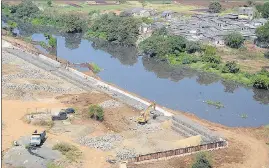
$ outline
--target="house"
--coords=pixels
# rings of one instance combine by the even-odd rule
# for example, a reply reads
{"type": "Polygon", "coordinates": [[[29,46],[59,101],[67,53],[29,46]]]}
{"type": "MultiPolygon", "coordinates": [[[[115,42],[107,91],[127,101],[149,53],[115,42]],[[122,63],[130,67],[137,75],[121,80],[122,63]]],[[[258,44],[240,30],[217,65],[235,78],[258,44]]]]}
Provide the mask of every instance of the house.
{"type": "Polygon", "coordinates": [[[155,15],[156,11],[152,9],[138,8],[130,8],[132,9],[128,9],[124,11],[123,10],[123,14],[127,15],[128,16],[136,16],[143,17],[147,17],[155,15]]]}
{"type": "Polygon", "coordinates": [[[254,18],[255,11],[253,7],[239,7],[238,11],[239,15],[239,17],[243,18],[252,19],[254,18]]]}
{"type": "Polygon", "coordinates": [[[161,17],[168,19],[171,19],[173,14],[175,13],[171,11],[164,11],[163,13],[162,11],[161,17]]]}

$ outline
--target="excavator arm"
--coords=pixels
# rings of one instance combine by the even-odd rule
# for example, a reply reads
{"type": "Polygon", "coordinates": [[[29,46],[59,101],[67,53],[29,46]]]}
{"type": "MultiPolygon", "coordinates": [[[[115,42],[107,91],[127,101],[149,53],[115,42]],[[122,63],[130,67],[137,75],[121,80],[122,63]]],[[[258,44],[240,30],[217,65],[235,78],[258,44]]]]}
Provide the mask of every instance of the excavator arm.
{"type": "Polygon", "coordinates": [[[155,111],[156,105],[156,103],[151,103],[149,107],[147,107],[147,109],[141,112],[140,116],[137,118],[137,122],[141,124],[143,124],[147,123],[150,118],[150,112],[152,107],[155,111]]]}

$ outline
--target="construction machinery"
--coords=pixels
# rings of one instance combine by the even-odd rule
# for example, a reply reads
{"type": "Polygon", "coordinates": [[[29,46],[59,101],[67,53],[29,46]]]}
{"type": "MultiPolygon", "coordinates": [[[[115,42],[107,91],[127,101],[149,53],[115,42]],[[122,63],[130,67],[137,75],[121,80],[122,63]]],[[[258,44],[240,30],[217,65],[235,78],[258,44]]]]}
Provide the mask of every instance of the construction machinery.
{"type": "Polygon", "coordinates": [[[154,111],[156,107],[156,103],[151,103],[149,107],[148,105],[148,108],[140,113],[140,115],[137,119],[137,122],[141,124],[143,124],[147,123],[150,118],[150,112],[153,107],[153,109],[154,111]]]}
{"type": "Polygon", "coordinates": [[[38,133],[37,130],[35,130],[31,137],[30,141],[30,145],[35,146],[39,146],[45,141],[46,137],[46,132],[45,130],[41,132],[38,133]]]}

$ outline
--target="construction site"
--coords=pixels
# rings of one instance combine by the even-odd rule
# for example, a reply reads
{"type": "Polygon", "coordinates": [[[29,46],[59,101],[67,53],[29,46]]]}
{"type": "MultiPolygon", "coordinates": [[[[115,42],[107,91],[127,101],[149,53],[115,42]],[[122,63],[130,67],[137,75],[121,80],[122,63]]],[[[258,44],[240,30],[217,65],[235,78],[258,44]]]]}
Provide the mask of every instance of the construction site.
{"type": "MultiPolygon", "coordinates": [[[[106,83],[94,77],[65,66],[62,62],[41,54],[30,47],[21,43],[3,41],[2,61],[3,71],[2,85],[3,91],[3,163],[3,167],[47,167],[52,163],[62,167],[117,167],[156,167],[155,163],[162,167],[163,163],[190,156],[202,151],[216,151],[220,155],[234,153],[238,148],[236,137],[245,139],[242,143],[251,139],[256,143],[254,139],[241,137],[242,133],[230,132],[221,127],[203,123],[194,118],[179,112],[172,111],[150,101],[106,83]],[[78,148],[81,154],[75,161],[68,160],[68,156],[54,149],[54,145],[62,142],[72,144],[78,148]],[[98,120],[88,116],[90,105],[96,105],[104,111],[103,120],[98,120]],[[35,136],[40,136],[40,142],[33,142],[35,136]],[[39,147],[27,147],[35,143],[39,147]],[[36,130],[46,133],[32,133],[36,130]],[[232,144],[230,148],[230,139],[232,144]]],[[[268,154],[268,150],[259,141],[255,149],[268,154]]],[[[236,161],[242,162],[240,150],[238,154],[230,157],[236,161]]],[[[260,166],[266,162],[266,154],[264,162],[259,162],[260,166]]],[[[254,148],[246,148],[253,151],[254,148]]]]}

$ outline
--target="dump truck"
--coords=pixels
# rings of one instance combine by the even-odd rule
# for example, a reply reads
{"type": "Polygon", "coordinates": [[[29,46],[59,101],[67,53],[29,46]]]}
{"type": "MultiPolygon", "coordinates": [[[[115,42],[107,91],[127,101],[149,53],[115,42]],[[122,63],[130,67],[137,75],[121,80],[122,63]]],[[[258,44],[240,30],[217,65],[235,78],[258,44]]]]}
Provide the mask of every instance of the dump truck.
{"type": "Polygon", "coordinates": [[[63,108],[61,111],[53,115],[51,116],[53,117],[51,117],[53,121],[56,120],[66,120],[68,118],[67,115],[67,114],[63,108]]]}
{"type": "Polygon", "coordinates": [[[39,131],[35,130],[31,137],[30,141],[30,145],[33,146],[39,146],[45,141],[46,137],[46,132],[45,130],[39,133],[37,132],[39,131]]]}

